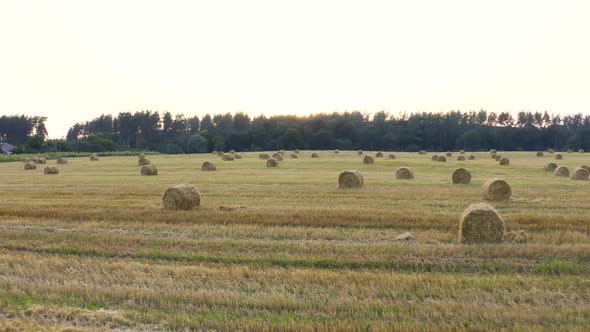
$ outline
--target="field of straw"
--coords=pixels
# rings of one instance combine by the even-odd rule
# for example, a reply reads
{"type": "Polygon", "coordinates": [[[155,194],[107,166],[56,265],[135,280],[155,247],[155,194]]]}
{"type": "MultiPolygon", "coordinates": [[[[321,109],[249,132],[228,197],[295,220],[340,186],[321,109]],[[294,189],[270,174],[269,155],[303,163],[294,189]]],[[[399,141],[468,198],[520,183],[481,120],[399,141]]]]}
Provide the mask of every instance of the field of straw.
{"type": "Polygon", "coordinates": [[[486,153],[475,153],[476,160],[457,161],[458,152],[444,162],[431,161],[432,154],[395,153],[396,159],[374,157],[374,164],[365,164],[356,151],[320,151],[312,160],[310,151],[301,151],[297,158],[288,158],[292,151],[286,151],[284,160],[272,168],[255,153],[242,153],[242,159],[223,161],[216,154],[148,156],[159,172],[154,176],[141,176],[137,157],[68,158],[67,164],[57,165],[55,159],[26,172],[22,162],[0,162],[0,330],[68,329],[73,330],[121,329],[126,330],[325,330],[362,331],[471,329],[476,330],[590,330],[590,181],[578,181],[543,170],[548,161],[573,170],[590,162],[590,154],[564,153],[561,161],[548,152],[538,158],[535,152],[497,152],[511,161],[503,167],[486,153]],[[459,219],[469,204],[481,202],[481,185],[491,177],[505,179],[513,189],[511,201],[491,203],[503,217],[507,231],[526,231],[526,242],[463,245],[458,242],[459,219]],[[191,183],[201,192],[201,206],[194,211],[163,210],[162,193],[172,185],[191,183]],[[338,176],[342,170],[360,170],[365,181],[361,189],[338,189],[338,176]],[[451,173],[461,166],[471,172],[470,184],[452,184],[451,173]],[[394,171],[403,165],[413,169],[414,180],[397,180],[394,171]],[[203,161],[215,162],[217,171],[200,171],[203,161]],[[44,166],[57,166],[60,174],[44,175],[44,166]]]}

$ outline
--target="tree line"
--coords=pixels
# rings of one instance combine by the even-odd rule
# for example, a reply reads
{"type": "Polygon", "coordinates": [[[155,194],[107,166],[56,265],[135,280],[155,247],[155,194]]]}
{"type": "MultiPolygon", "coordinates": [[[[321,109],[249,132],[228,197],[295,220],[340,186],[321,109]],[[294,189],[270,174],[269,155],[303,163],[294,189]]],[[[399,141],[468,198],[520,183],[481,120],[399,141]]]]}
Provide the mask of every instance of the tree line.
{"type": "MultiPolygon", "coordinates": [[[[223,150],[253,151],[287,149],[320,149],[406,151],[488,150],[493,147],[501,150],[590,149],[590,115],[550,115],[546,112],[518,112],[514,117],[510,112],[495,113],[484,110],[467,112],[453,111],[442,113],[425,112],[393,115],[384,111],[378,112],[372,116],[358,111],[325,113],[304,116],[284,115],[266,116],[262,115],[252,118],[242,112],[188,117],[144,110],[136,112],[122,112],[115,116],[106,114],[86,122],[77,123],[70,128],[65,140],[48,140],[32,146],[26,141],[47,135],[43,124],[45,118],[35,117],[33,130],[23,131],[15,142],[20,145],[27,136],[22,152],[47,151],[86,151],[151,150],[166,153],[193,153],[223,150]]],[[[3,116],[0,120],[0,131],[5,127],[3,116]]]]}

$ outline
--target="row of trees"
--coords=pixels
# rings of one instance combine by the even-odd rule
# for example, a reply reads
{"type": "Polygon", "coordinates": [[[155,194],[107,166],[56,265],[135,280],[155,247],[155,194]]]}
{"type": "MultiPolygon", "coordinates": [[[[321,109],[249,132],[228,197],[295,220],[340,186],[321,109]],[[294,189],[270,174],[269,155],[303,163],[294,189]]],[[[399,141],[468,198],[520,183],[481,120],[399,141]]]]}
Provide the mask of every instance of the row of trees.
{"type": "Polygon", "coordinates": [[[5,142],[5,141],[15,145],[24,144],[30,137],[37,135],[44,138],[48,135],[45,123],[48,118],[39,116],[11,115],[2,115],[0,118],[0,141],[5,142]]]}
{"type": "MultiPolygon", "coordinates": [[[[116,116],[102,115],[90,121],[76,124],[70,128],[65,141],[57,140],[42,142],[41,147],[36,140],[34,146],[26,146],[24,150],[31,152],[39,150],[84,151],[103,151],[136,149],[159,151],[165,153],[191,153],[233,149],[240,151],[249,151],[287,149],[348,149],[414,151],[422,149],[433,151],[460,150],[487,150],[492,147],[504,150],[542,150],[550,147],[560,150],[572,148],[590,150],[590,115],[579,114],[562,116],[538,112],[519,112],[515,116],[507,112],[497,113],[481,110],[476,112],[451,111],[446,113],[418,113],[393,115],[382,111],[371,116],[357,111],[303,116],[287,116],[279,115],[267,117],[263,115],[252,118],[243,113],[196,116],[188,118],[181,114],[162,113],[149,111],[123,112],[116,116]]],[[[45,118],[35,117],[37,125],[24,134],[43,136],[43,123],[45,118]]],[[[16,143],[23,143],[22,136],[16,143]]]]}

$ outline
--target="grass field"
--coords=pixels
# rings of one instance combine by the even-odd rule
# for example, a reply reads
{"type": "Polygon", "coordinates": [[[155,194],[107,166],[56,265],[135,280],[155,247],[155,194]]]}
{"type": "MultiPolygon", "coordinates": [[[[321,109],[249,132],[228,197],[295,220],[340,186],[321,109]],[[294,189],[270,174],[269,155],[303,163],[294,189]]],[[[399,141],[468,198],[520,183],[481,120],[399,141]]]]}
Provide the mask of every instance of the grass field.
{"type": "MultiPolygon", "coordinates": [[[[355,152],[319,152],[320,159],[310,159],[311,152],[304,151],[298,159],[285,158],[277,168],[267,168],[255,153],[243,153],[243,159],[225,163],[212,155],[157,155],[149,157],[159,170],[159,176],[140,177],[136,157],[102,157],[97,163],[84,158],[71,158],[68,165],[59,165],[60,175],[43,175],[43,164],[34,171],[24,171],[22,162],[0,162],[0,330],[75,329],[181,330],[186,329],[249,330],[442,330],[447,329],[590,330],[590,182],[556,177],[542,169],[545,162],[554,161],[550,153],[539,159],[533,152],[500,152],[511,160],[510,166],[500,166],[485,153],[476,153],[477,160],[458,162],[453,155],[447,163],[430,162],[430,154],[396,153],[397,159],[377,158],[374,165],[364,165],[355,152]],[[502,177],[512,185],[513,200],[493,204],[505,219],[507,230],[526,230],[528,243],[491,245],[461,245],[456,242],[460,215],[467,206],[480,200],[480,186],[490,177],[502,177]],[[162,210],[162,192],[172,184],[193,183],[202,193],[201,207],[193,212],[162,210]],[[366,181],[363,190],[337,190],[339,170],[361,170],[366,181]],[[452,185],[449,174],[460,165],[473,173],[471,185],[452,185]],[[394,170],[401,165],[414,168],[415,180],[394,180],[394,170]],[[207,159],[217,164],[217,172],[200,172],[200,164],[207,159]],[[219,205],[247,205],[245,210],[219,211],[219,205]],[[412,241],[396,241],[396,236],[409,231],[416,235],[412,241]]],[[[590,154],[568,153],[558,164],[571,168],[590,163],[590,154]]]]}

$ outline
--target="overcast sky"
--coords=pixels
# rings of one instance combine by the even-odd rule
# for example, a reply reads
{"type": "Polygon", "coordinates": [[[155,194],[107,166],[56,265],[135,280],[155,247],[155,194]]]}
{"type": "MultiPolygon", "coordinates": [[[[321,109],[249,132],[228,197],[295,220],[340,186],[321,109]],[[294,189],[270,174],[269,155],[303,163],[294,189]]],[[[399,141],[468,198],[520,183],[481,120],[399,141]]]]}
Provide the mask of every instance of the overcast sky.
{"type": "Polygon", "coordinates": [[[399,112],[465,110],[486,109],[492,111],[547,110],[551,113],[590,113],[590,1],[478,1],[474,0],[458,1],[300,1],[50,1],[0,0],[0,114],[34,114],[47,116],[50,137],[63,137],[72,124],[106,113],[147,109],[183,113],[187,116],[241,111],[251,114],[302,114],[350,110],[399,112]]]}

